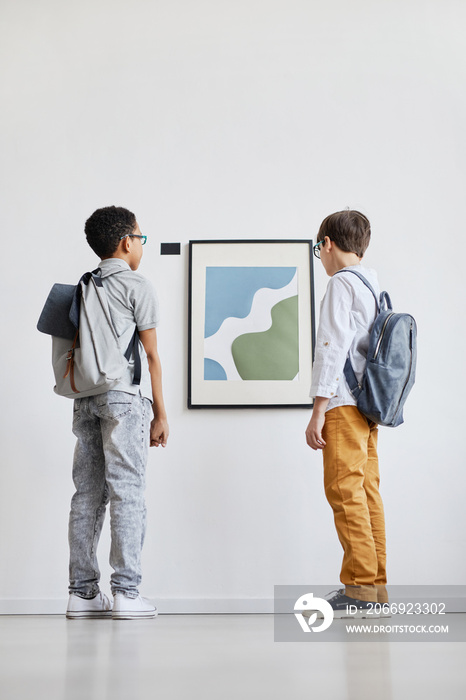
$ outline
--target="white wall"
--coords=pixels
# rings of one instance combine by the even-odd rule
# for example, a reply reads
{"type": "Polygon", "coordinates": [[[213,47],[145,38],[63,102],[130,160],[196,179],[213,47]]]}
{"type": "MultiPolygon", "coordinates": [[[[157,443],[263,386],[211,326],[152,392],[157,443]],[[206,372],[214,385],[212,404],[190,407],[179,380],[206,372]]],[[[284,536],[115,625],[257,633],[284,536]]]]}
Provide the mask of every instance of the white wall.
{"type": "MultiPolygon", "coordinates": [[[[54,281],[73,282],[96,261],[83,238],[83,223],[95,208],[112,203],[132,208],[149,239],[141,269],[157,286],[164,312],[159,338],[172,438],[166,450],[152,450],[148,470],[148,533],[144,555],[144,594],[155,598],[163,610],[266,610],[275,584],[338,583],[341,553],[323,491],[321,458],[304,445],[308,410],[186,410],[187,320],[187,243],[191,238],[312,238],[325,215],[346,206],[362,209],[372,220],[373,238],[366,264],[377,267],[382,287],[389,289],[397,309],[413,312],[419,327],[418,381],[406,407],[406,424],[395,430],[381,429],[380,454],[388,536],[389,570],[391,583],[465,584],[465,460],[463,451],[464,257],[465,68],[464,31],[466,4],[455,0],[162,0],[80,0],[18,0],[1,3],[1,113],[2,331],[1,603],[6,612],[60,610],[67,593],[67,519],[71,489],[71,402],[53,395],[49,339],[34,330],[43,302],[54,281]],[[160,241],[182,241],[182,257],[159,257],[160,241]]],[[[108,579],[106,531],[100,552],[105,590],[108,579]]],[[[323,269],[316,268],[316,297],[321,298],[327,284],[323,269]]]]}

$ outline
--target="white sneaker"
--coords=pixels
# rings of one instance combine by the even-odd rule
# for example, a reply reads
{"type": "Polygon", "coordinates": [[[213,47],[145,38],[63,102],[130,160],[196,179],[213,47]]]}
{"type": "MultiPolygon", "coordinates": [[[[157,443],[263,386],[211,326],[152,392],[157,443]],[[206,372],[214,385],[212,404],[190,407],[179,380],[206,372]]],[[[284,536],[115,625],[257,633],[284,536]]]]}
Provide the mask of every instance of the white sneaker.
{"type": "Polygon", "coordinates": [[[112,619],[128,620],[144,618],[154,618],[157,614],[157,610],[150,601],[140,596],[133,598],[128,597],[121,593],[116,593],[114,596],[114,601],[112,615],[112,619]]]}
{"type": "Polygon", "coordinates": [[[93,599],[85,599],[74,594],[70,594],[66,613],[66,617],[70,619],[108,618],[112,616],[112,606],[107,596],[100,591],[93,599]]]}

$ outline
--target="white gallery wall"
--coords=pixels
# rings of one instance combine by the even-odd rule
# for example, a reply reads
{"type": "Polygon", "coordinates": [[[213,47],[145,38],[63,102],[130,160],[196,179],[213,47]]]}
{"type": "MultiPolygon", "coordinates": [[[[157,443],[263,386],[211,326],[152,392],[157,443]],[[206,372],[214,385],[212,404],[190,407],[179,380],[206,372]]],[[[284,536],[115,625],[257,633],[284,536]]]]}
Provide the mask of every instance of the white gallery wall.
{"type": "MultiPolygon", "coordinates": [[[[107,0],[1,0],[0,7],[1,97],[0,125],[1,299],[2,357],[1,369],[0,610],[4,612],[60,612],[67,596],[67,518],[72,490],[72,402],[52,393],[51,340],[34,329],[45,298],[54,281],[72,283],[98,262],[84,240],[84,220],[98,207],[114,204],[133,209],[148,240],[140,270],[157,287],[162,309],[159,342],[171,436],[167,449],[150,450],[147,490],[148,520],[142,593],[156,600],[161,611],[270,611],[274,584],[338,584],[341,552],[323,490],[321,456],[307,448],[303,434],[311,412],[305,409],[187,410],[187,349],[188,243],[190,239],[313,239],[324,216],[347,206],[360,209],[372,220],[373,239],[365,263],[377,268],[382,288],[388,289],[397,310],[412,312],[419,325],[418,379],[407,405],[403,427],[380,430],[381,489],[386,509],[389,577],[392,584],[466,584],[466,556],[464,419],[465,275],[466,50],[464,43],[466,4],[460,0],[107,0]],[[160,242],[182,242],[182,256],[160,256],[160,242]]],[[[108,521],[100,548],[103,588],[108,592],[108,521]]],[[[328,278],[316,260],[316,299],[322,298],[328,278]]]]}

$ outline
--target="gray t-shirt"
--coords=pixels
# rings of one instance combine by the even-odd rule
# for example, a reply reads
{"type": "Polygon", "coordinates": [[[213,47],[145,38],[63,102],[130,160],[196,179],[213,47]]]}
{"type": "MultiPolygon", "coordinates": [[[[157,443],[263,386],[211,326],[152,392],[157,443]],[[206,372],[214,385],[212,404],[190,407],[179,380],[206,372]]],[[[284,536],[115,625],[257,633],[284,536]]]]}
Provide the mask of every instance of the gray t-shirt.
{"type": "MultiPolygon", "coordinates": [[[[151,283],[139,273],[132,270],[126,262],[119,258],[110,258],[100,262],[101,275],[113,323],[117,334],[120,339],[122,350],[125,351],[134,332],[135,323],[139,331],[146,330],[157,327],[159,320],[159,306],[156,293],[151,283]]],[[[142,396],[152,401],[152,393],[150,376],[146,353],[140,340],[139,345],[142,366],[141,385],[133,385],[133,359],[129,364],[125,375],[113,390],[136,394],[140,391],[142,396]]]]}

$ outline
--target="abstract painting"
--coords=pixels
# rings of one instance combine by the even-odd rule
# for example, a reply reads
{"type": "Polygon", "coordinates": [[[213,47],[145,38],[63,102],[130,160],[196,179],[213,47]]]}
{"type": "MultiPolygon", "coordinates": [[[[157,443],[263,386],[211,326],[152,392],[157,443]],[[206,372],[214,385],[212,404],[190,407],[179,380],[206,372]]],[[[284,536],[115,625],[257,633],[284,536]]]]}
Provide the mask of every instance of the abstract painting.
{"type": "Polygon", "coordinates": [[[314,330],[311,241],[190,241],[190,335],[188,404],[189,408],[215,406],[222,407],[292,405],[310,405],[309,392],[314,330]]]}
{"type": "Polygon", "coordinates": [[[299,371],[297,267],[249,267],[207,267],[206,272],[204,367],[204,380],[293,380],[299,371]]]}

